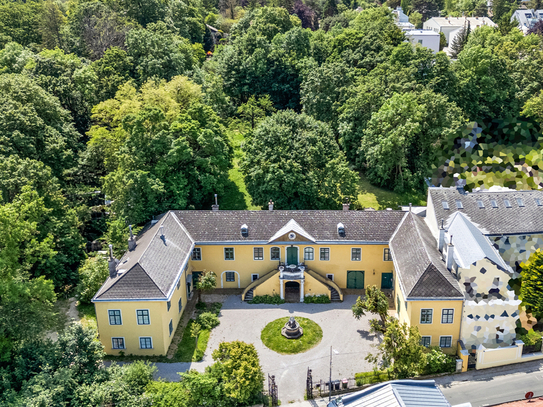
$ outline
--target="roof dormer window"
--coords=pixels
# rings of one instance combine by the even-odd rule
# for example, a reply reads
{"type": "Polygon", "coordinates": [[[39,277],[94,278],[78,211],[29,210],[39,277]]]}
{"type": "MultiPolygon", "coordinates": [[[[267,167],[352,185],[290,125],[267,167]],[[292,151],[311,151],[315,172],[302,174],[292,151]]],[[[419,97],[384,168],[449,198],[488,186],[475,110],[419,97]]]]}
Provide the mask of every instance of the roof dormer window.
{"type": "Polygon", "coordinates": [[[508,199],[504,199],[504,204],[506,208],[510,208],[512,207],[510,201],[508,199]]]}
{"type": "Polygon", "coordinates": [[[460,200],[456,200],[456,205],[457,209],[463,209],[463,205],[461,201],[460,200]]]}
{"type": "Polygon", "coordinates": [[[343,224],[342,223],[338,223],[337,226],[337,232],[340,237],[345,237],[345,228],[343,224]]]}
{"type": "Polygon", "coordinates": [[[485,208],[484,204],[482,200],[477,200],[477,204],[480,209],[484,209],[485,208]]]}
{"type": "Polygon", "coordinates": [[[442,201],[442,203],[443,209],[448,210],[449,210],[449,206],[447,201],[442,201]]]}
{"type": "Polygon", "coordinates": [[[493,199],[490,201],[493,208],[498,208],[497,200],[493,199]]]}
{"type": "Polygon", "coordinates": [[[516,201],[519,207],[523,207],[525,206],[522,198],[516,198],[516,201]]]}
{"type": "Polygon", "coordinates": [[[535,202],[537,206],[543,206],[543,204],[540,198],[535,198],[535,202]]]}
{"type": "Polygon", "coordinates": [[[248,237],[248,226],[245,224],[244,223],[241,227],[241,233],[242,237],[248,237]]]}

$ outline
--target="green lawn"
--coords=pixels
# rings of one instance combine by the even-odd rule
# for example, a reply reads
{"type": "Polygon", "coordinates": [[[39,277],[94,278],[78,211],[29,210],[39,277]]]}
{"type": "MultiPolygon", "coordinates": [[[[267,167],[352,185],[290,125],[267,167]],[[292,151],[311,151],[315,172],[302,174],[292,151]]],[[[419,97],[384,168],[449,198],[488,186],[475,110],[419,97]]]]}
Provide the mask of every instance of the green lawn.
{"type": "Polygon", "coordinates": [[[287,339],[281,334],[281,330],[290,317],[283,317],[271,322],[262,330],[261,339],[265,346],[274,351],[281,354],[295,354],[304,352],[316,346],[322,340],[322,330],[320,326],[308,318],[297,317],[296,320],[303,329],[303,335],[297,339],[287,339]]]}
{"type": "Polygon", "coordinates": [[[184,330],[182,339],[176,352],[175,359],[179,362],[188,362],[199,361],[201,360],[206,349],[210,334],[210,330],[202,330],[198,338],[198,343],[197,347],[195,338],[191,336],[190,330],[194,320],[191,319],[184,330]]]}
{"type": "Polygon", "coordinates": [[[84,304],[78,303],[77,307],[79,314],[81,323],[83,327],[89,327],[97,330],[97,325],[96,318],[95,309],[93,304],[84,304]]]}
{"type": "Polygon", "coordinates": [[[382,209],[391,208],[396,211],[399,205],[407,205],[411,202],[413,206],[422,206],[426,205],[426,195],[421,193],[404,193],[400,194],[373,185],[366,179],[364,175],[360,175],[358,202],[361,207],[366,208],[371,207],[378,210],[382,209]]]}

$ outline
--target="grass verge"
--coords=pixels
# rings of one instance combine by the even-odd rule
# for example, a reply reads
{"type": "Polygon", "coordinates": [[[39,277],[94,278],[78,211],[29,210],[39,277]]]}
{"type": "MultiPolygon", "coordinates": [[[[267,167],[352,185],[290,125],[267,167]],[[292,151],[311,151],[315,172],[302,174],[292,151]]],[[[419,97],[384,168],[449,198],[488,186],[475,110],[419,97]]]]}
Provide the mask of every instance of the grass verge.
{"type": "Polygon", "coordinates": [[[371,207],[378,210],[389,208],[397,210],[399,205],[407,205],[410,203],[415,206],[421,206],[426,205],[426,195],[419,192],[411,192],[401,193],[401,194],[372,185],[363,174],[360,174],[358,201],[360,206],[366,208],[371,207]]]}
{"type": "Polygon", "coordinates": [[[192,325],[195,321],[191,319],[183,331],[183,336],[181,342],[179,343],[175,358],[178,362],[193,362],[202,360],[210,335],[210,330],[203,329],[199,335],[197,345],[195,338],[191,336],[191,329],[192,325]]]}
{"type": "Polygon", "coordinates": [[[310,319],[298,317],[296,321],[300,324],[303,329],[303,335],[297,339],[287,339],[281,334],[281,330],[285,324],[289,319],[289,317],[283,317],[271,322],[262,330],[261,339],[265,346],[274,351],[281,354],[292,354],[303,353],[319,344],[323,335],[321,327],[310,319]]]}
{"type": "Polygon", "coordinates": [[[84,304],[78,303],[77,308],[80,318],[81,323],[83,327],[87,327],[97,329],[97,324],[96,317],[95,308],[93,304],[84,304]]]}

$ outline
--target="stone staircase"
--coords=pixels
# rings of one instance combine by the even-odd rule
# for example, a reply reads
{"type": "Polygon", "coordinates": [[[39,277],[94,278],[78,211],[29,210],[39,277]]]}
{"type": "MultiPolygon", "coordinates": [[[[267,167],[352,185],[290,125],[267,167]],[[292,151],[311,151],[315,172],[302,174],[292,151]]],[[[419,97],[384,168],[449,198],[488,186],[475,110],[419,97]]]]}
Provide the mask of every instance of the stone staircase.
{"type": "Polygon", "coordinates": [[[242,300],[244,301],[248,301],[252,300],[254,296],[254,292],[253,290],[259,285],[266,281],[270,278],[279,273],[279,269],[274,269],[258,279],[254,281],[245,288],[242,294],[242,300]]]}
{"type": "Polygon", "coordinates": [[[334,302],[341,302],[341,299],[339,294],[335,288],[329,286],[329,287],[331,291],[331,301],[334,302]]]}
{"type": "Polygon", "coordinates": [[[306,269],[305,272],[329,288],[331,292],[331,302],[343,302],[343,292],[335,282],[321,275],[310,269],[306,269]]]}
{"type": "Polygon", "coordinates": [[[244,301],[248,302],[252,300],[253,298],[253,289],[250,289],[250,290],[246,292],[244,301]]]}

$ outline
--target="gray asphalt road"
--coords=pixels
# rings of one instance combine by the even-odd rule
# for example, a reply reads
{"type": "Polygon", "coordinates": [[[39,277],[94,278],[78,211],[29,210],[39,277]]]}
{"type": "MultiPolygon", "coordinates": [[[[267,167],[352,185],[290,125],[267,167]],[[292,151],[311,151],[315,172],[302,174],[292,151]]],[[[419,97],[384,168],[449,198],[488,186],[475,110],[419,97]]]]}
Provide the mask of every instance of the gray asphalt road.
{"type": "Polygon", "coordinates": [[[497,372],[491,370],[487,372],[481,371],[474,377],[465,376],[466,382],[457,381],[450,383],[439,383],[441,379],[436,379],[448,401],[453,405],[469,402],[475,407],[491,406],[496,404],[523,399],[527,392],[531,391],[537,396],[543,396],[543,371],[540,370],[540,365],[533,365],[527,363],[523,370],[523,364],[511,366],[511,374],[507,374],[507,371],[497,372]]]}

